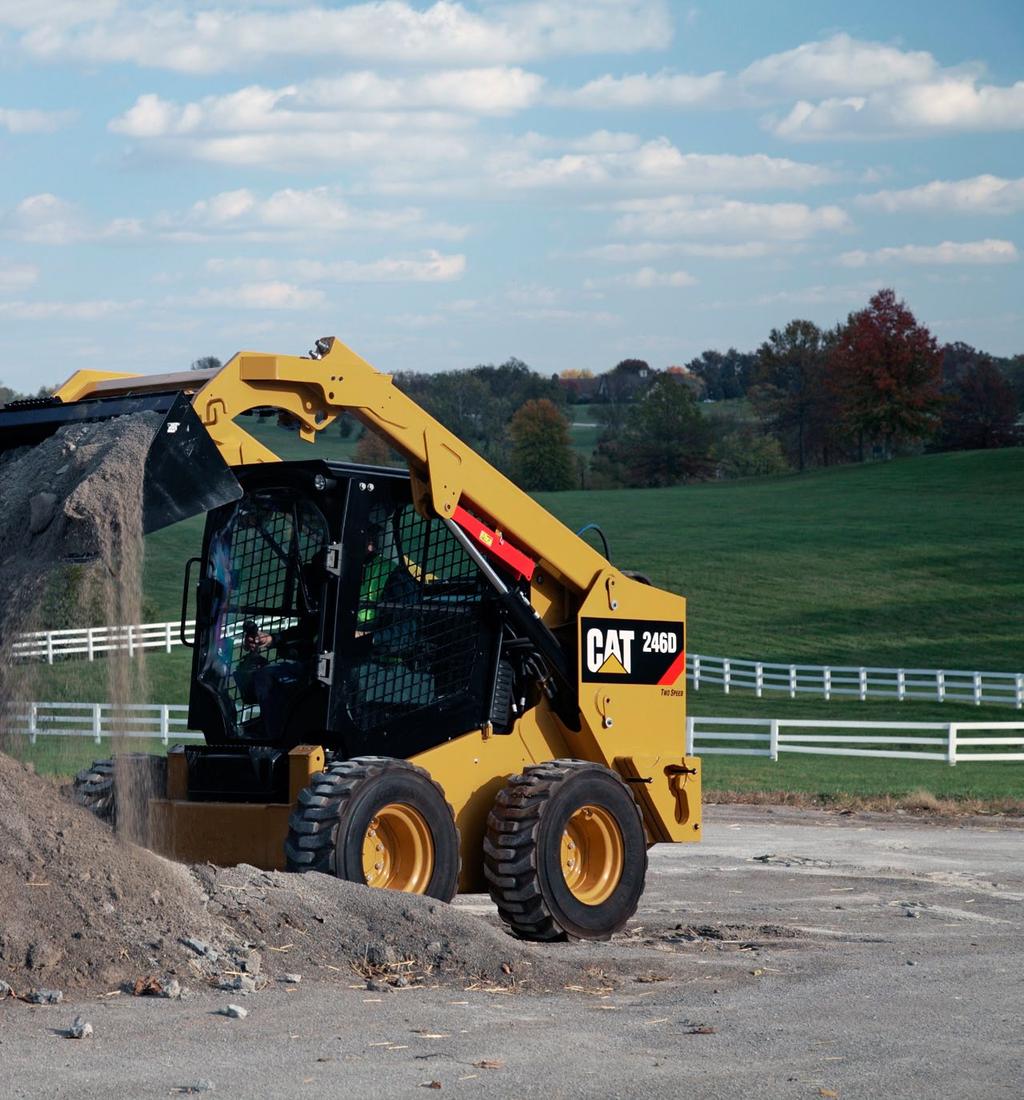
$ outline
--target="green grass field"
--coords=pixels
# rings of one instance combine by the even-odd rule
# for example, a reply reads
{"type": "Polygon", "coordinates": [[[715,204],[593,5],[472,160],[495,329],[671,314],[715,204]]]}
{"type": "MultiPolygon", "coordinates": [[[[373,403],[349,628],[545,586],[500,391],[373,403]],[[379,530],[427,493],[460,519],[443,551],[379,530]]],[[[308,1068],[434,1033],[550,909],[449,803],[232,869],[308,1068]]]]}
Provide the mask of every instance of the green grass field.
{"type": "MultiPolygon", "coordinates": [[[[812,663],[871,664],[1020,671],[1024,660],[1024,449],[931,456],[768,479],[703,484],[660,490],[578,492],[541,495],[542,503],[573,528],[598,521],[608,535],[615,564],[648,572],[656,583],[688,596],[689,649],[706,654],[812,663]]],[[[765,788],[876,794],[926,787],[936,793],[989,798],[1024,797],[1024,765],[961,764],[955,768],[916,762],[789,757],[776,765],[757,759],[707,757],[705,778],[710,789],[765,788]]],[[[920,702],[834,700],[769,693],[762,699],[709,686],[689,696],[690,713],[704,715],[1006,722],[1024,717],[1014,709],[920,702]]],[[[148,538],[145,588],[148,612],[161,619],[179,615],[184,561],[199,548],[202,521],[192,520],[148,538]]],[[[36,698],[95,699],[105,695],[103,664],[65,663],[40,670],[36,698]]],[[[149,654],[150,701],[186,701],[190,653],[149,654]]],[[[267,423],[245,422],[283,454],[308,457],[326,453],[267,423]]],[[[349,457],[352,441],[330,438],[333,457],[349,457]]]]}

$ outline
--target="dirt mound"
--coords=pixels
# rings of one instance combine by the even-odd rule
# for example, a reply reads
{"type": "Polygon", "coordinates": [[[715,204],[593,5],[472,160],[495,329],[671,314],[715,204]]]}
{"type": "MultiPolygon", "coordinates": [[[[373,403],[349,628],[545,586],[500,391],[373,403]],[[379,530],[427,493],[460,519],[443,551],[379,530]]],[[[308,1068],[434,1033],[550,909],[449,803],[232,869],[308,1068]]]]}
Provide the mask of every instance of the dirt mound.
{"type": "Polygon", "coordinates": [[[369,888],[317,873],[295,874],[263,871],[244,865],[229,869],[195,868],[210,897],[210,910],[251,941],[267,944],[272,968],[326,975],[340,970],[385,980],[477,982],[538,988],[557,979],[550,963],[506,933],[476,917],[429,898],[369,888]]]}
{"type": "Polygon", "coordinates": [[[0,976],[18,990],[31,985],[104,985],[112,989],[117,983],[156,970],[187,971],[189,950],[177,941],[184,935],[223,939],[223,931],[207,912],[199,885],[189,870],[125,842],[85,810],[68,803],[54,783],[38,777],[12,759],[0,753],[0,895],[5,899],[0,917],[0,976]]]}
{"type": "Polygon", "coordinates": [[[175,976],[184,987],[233,980],[242,971],[258,974],[258,981],[295,971],[307,977],[356,980],[357,975],[393,984],[422,981],[463,985],[478,982],[539,988],[560,982],[551,962],[484,921],[433,900],[370,889],[324,876],[269,873],[245,866],[227,869],[178,865],[118,838],[109,827],[63,797],[55,783],[42,779],[12,759],[0,753],[0,966],[0,977],[21,994],[34,987],[112,989],[152,974],[175,976]]]}

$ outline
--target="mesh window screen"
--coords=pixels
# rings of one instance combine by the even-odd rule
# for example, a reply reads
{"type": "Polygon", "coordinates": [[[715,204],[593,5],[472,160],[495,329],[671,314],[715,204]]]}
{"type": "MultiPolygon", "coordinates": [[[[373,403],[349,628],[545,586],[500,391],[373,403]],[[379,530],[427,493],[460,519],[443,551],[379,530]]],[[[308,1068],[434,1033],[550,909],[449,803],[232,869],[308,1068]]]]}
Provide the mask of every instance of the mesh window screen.
{"type": "MultiPolygon", "coordinates": [[[[311,625],[307,632],[312,638],[319,615],[316,603],[320,590],[310,591],[306,568],[328,541],[328,529],[322,513],[312,504],[279,491],[267,491],[243,497],[228,522],[211,543],[209,575],[220,584],[221,596],[215,608],[214,646],[207,660],[207,681],[215,684],[238,724],[253,719],[261,713],[252,688],[253,675],[269,660],[281,659],[283,644],[258,654],[247,653],[243,645],[245,621],[252,620],[260,632],[288,637],[311,625]]],[[[302,656],[312,664],[313,652],[302,656]]]]}
{"type": "Polygon", "coordinates": [[[485,583],[474,563],[440,520],[424,520],[410,504],[381,519],[374,532],[376,548],[363,567],[356,630],[371,641],[368,656],[354,664],[349,674],[349,712],[354,724],[365,730],[377,728],[422,709],[463,700],[470,691],[478,661],[486,660],[483,610],[485,583]]]}

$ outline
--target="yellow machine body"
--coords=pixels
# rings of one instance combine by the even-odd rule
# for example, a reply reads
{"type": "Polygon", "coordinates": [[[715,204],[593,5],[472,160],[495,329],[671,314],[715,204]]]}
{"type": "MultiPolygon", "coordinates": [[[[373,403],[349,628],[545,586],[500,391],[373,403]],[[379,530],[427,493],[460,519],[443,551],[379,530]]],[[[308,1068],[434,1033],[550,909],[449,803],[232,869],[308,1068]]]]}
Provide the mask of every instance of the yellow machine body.
{"type": "MultiPolygon", "coordinates": [[[[580,729],[567,729],[544,699],[520,718],[511,734],[496,736],[487,728],[471,732],[411,757],[443,787],[462,837],[461,890],[482,889],[481,846],[487,815],[507,777],[529,765],[563,757],[591,761],[613,768],[635,791],[649,843],[699,840],[701,825],[700,760],[685,755],[685,598],[627,577],[432,417],[348,347],[333,339],[321,342],[319,359],[241,351],[218,371],[156,376],[78,372],[55,395],[67,401],[163,387],[183,390],[228,466],[277,461],[279,457],[245,431],[235,418],[255,408],[276,407],[297,420],[301,437],[311,442],[343,412],[351,413],[407,459],[417,508],[426,516],[454,517],[457,507],[466,507],[537,564],[529,589],[532,607],[552,630],[575,625],[577,633],[580,729]],[[627,665],[671,635],[677,656],[661,681],[639,683],[627,665]],[[647,632],[632,627],[636,620],[648,625],[647,632]]],[[[154,801],[151,816],[155,846],[177,858],[280,868],[290,805],[187,802],[183,776],[184,758],[170,754],[168,798],[154,801]]],[[[323,750],[308,746],[291,751],[290,763],[292,801],[323,762],[323,750]]],[[[485,546],[495,534],[479,536],[485,546]]]]}

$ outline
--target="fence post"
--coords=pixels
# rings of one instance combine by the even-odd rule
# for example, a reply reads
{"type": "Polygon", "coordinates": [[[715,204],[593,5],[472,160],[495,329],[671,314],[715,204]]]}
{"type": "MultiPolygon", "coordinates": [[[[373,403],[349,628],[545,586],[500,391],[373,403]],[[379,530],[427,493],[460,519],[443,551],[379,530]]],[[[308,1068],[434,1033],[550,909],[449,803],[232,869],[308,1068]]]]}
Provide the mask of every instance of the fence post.
{"type": "Polygon", "coordinates": [[[936,670],[936,684],[937,702],[944,702],[945,696],[945,679],[943,670],[936,670]]]}
{"type": "Polygon", "coordinates": [[[731,661],[727,658],[723,660],[723,688],[724,694],[730,694],[731,676],[731,661]]]}
{"type": "Polygon", "coordinates": [[[53,637],[52,632],[46,632],[46,653],[47,663],[51,665],[54,663],[53,637]]]}
{"type": "Polygon", "coordinates": [[[905,670],[901,668],[897,670],[897,695],[899,701],[904,701],[906,696],[906,689],[905,670]]]}
{"type": "Polygon", "coordinates": [[[692,756],[694,753],[694,718],[688,715],[685,721],[685,742],[684,751],[686,756],[692,756]]]}
{"type": "Polygon", "coordinates": [[[133,625],[129,623],[127,626],[127,650],[129,658],[134,658],[134,652],[133,635],[134,629],[133,625]]]}
{"type": "Polygon", "coordinates": [[[1018,673],[1015,678],[1016,709],[1024,709],[1024,674],[1018,673]]]}
{"type": "Polygon", "coordinates": [[[982,680],[981,673],[976,671],[973,676],[974,698],[974,702],[976,706],[980,706],[982,702],[982,680]]]}
{"type": "Polygon", "coordinates": [[[35,702],[31,702],[29,708],[29,738],[32,745],[36,745],[38,730],[37,726],[38,716],[38,704],[35,702]]]}
{"type": "Polygon", "coordinates": [[[92,721],[93,737],[96,745],[102,744],[102,717],[101,704],[97,702],[92,704],[92,721]]]}
{"type": "Polygon", "coordinates": [[[160,706],[160,735],[162,742],[165,746],[168,744],[169,736],[169,706],[165,704],[160,706]]]}
{"type": "Polygon", "coordinates": [[[831,697],[831,669],[829,666],[825,666],[823,670],[823,679],[824,697],[825,701],[830,701],[831,697]]]}
{"type": "Polygon", "coordinates": [[[763,694],[763,664],[759,661],[755,666],[755,687],[756,697],[760,698],[763,694]]]}
{"type": "Polygon", "coordinates": [[[95,652],[94,629],[91,627],[86,630],[86,644],[87,660],[91,662],[95,660],[95,652]]]}
{"type": "Polygon", "coordinates": [[[860,667],[859,672],[859,697],[860,701],[865,701],[867,697],[867,673],[865,667],[860,667]]]}
{"type": "Polygon", "coordinates": [[[172,637],[171,622],[164,623],[165,629],[165,652],[169,654],[172,650],[172,637]]]}
{"type": "Polygon", "coordinates": [[[795,698],[797,691],[797,680],[796,665],[790,665],[789,670],[789,692],[790,698],[795,698]]]}
{"type": "Polygon", "coordinates": [[[947,761],[950,766],[955,766],[957,762],[957,736],[958,728],[955,723],[949,723],[947,729],[947,761]]]}
{"type": "Polygon", "coordinates": [[[701,659],[699,655],[693,655],[693,687],[694,691],[699,691],[700,687],[700,665],[701,659]]]}
{"type": "Polygon", "coordinates": [[[770,722],[769,735],[769,752],[770,758],[773,762],[777,762],[778,756],[779,720],[773,718],[770,722]]]}

